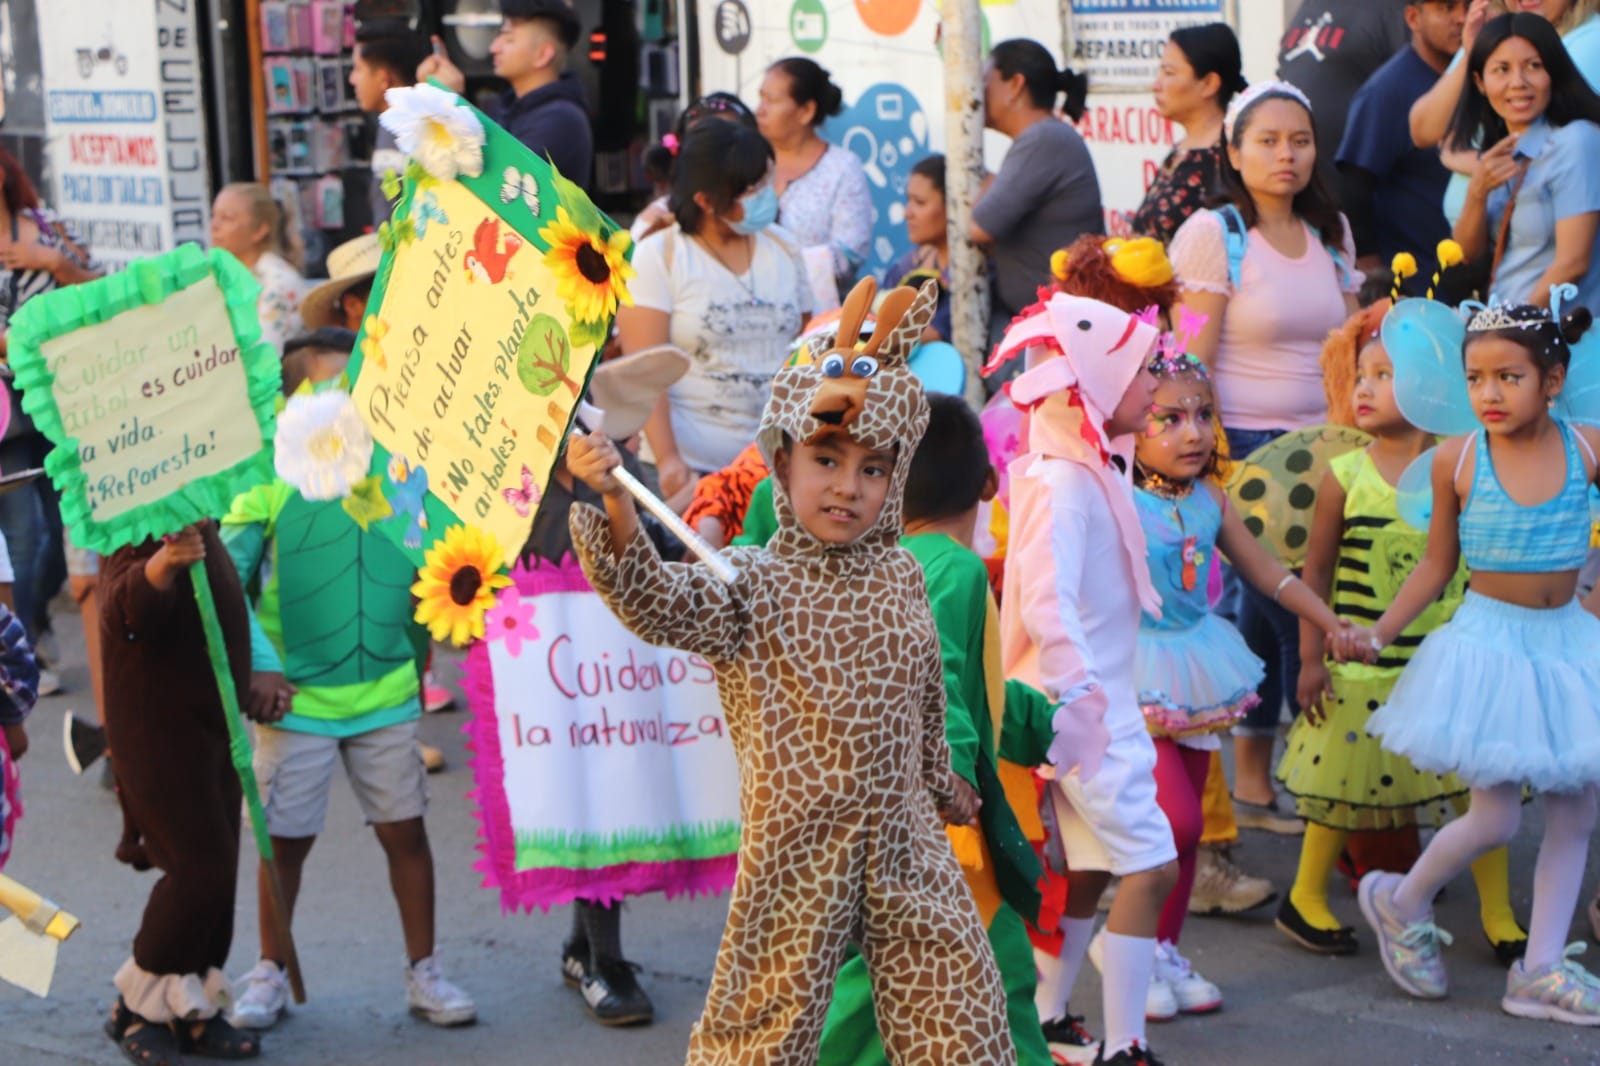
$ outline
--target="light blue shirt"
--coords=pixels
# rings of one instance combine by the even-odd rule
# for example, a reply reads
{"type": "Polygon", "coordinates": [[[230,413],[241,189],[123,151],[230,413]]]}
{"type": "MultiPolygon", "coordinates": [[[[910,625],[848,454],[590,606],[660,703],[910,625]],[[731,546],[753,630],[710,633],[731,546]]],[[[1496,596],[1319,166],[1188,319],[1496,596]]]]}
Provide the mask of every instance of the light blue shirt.
{"type": "MultiPolygon", "coordinates": [[[[1555,254],[1555,226],[1561,220],[1600,210],[1600,173],[1593,164],[1600,156],[1600,125],[1579,119],[1560,127],[1551,127],[1542,117],[1523,133],[1517,142],[1516,159],[1529,161],[1526,174],[1517,196],[1504,254],[1490,294],[1509,302],[1527,302],[1534,294],[1535,284],[1552,262],[1555,254]]],[[[1600,314],[1600,240],[1591,248],[1590,267],[1578,281],[1579,303],[1600,314]]],[[[1513,181],[1491,191],[1487,204],[1489,241],[1494,242],[1511,196],[1513,181]]]]}
{"type": "MultiPolygon", "coordinates": [[[[1578,71],[1596,92],[1600,92],[1600,15],[1591,15],[1588,19],[1565,35],[1561,40],[1578,71]]],[[[1469,180],[1467,175],[1452,172],[1450,183],[1446,191],[1443,207],[1446,218],[1453,226],[1464,208],[1469,180]]],[[[1458,50],[1450,65],[1452,69],[1464,59],[1464,51],[1458,50]]]]}

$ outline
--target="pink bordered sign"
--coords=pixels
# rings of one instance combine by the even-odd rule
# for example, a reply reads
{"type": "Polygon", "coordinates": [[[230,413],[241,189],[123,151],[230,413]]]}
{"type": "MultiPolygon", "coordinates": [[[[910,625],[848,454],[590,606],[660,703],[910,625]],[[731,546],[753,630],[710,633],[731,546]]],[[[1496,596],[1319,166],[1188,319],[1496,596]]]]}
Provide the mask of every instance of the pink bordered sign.
{"type": "Polygon", "coordinates": [[[485,618],[486,634],[469,652],[466,668],[471,718],[463,728],[469,736],[485,887],[500,890],[503,911],[551,907],[579,898],[607,901],[660,890],[669,896],[721,892],[733,883],[739,835],[737,767],[710,665],[697,656],[644,644],[625,630],[591,589],[575,561],[559,566],[518,567],[485,618]]]}

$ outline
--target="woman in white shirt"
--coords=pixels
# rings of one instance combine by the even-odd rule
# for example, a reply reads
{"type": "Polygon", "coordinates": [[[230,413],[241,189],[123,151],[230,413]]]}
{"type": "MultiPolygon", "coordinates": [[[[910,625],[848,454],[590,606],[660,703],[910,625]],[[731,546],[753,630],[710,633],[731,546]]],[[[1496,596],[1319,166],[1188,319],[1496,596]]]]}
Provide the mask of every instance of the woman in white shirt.
{"type": "Polygon", "coordinates": [[[686,505],[695,479],[730,463],[753,439],[775,374],[784,364],[790,343],[810,317],[811,296],[796,240],[773,225],[777,212],[772,149],[759,133],[735,122],[710,122],[694,127],[680,144],[669,205],[676,223],[642,241],[634,254],[633,306],[620,308],[616,325],[624,354],[669,342],[691,355],[690,373],[669,389],[644,429],[665,499],[686,505]]]}

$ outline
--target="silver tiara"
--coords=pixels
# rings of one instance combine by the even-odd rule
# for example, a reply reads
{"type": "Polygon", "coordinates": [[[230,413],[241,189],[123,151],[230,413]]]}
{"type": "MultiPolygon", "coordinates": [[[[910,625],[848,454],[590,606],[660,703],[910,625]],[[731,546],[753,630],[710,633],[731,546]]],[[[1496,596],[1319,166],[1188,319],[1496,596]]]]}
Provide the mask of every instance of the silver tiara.
{"type": "Polygon", "coordinates": [[[1535,329],[1547,326],[1560,327],[1562,304],[1577,298],[1578,290],[1571,282],[1551,285],[1549,310],[1525,304],[1512,304],[1495,301],[1488,305],[1473,301],[1464,301],[1460,306],[1463,311],[1472,311],[1466,326],[1468,333],[1486,332],[1507,329],[1535,329]]]}

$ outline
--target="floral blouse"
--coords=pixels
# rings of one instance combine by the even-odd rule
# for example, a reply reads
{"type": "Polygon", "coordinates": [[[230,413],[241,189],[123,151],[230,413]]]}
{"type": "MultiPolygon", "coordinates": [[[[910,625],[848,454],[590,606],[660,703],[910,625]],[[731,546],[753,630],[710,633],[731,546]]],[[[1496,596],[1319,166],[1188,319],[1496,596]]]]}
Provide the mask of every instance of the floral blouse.
{"type": "Polygon", "coordinates": [[[831,143],[814,166],[786,186],[780,197],[779,223],[805,247],[828,247],[832,254],[835,278],[841,295],[849,289],[870,248],[873,223],[871,192],[864,168],[854,153],[831,143]]]}
{"type": "Polygon", "coordinates": [[[1222,149],[1220,143],[1209,147],[1194,148],[1181,152],[1175,147],[1166,157],[1157,176],[1131,220],[1131,229],[1136,235],[1152,237],[1168,244],[1181,225],[1197,210],[1205,206],[1206,201],[1218,188],[1222,149]]]}
{"type": "Polygon", "coordinates": [[[258,301],[258,314],[262,331],[262,338],[270,343],[281,355],[285,342],[306,330],[300,312],[300,304],[312,286],[286,260],[274,253],[266,252],[259,257],[253,269],[253,275],[262,288],[258,301]]]}

